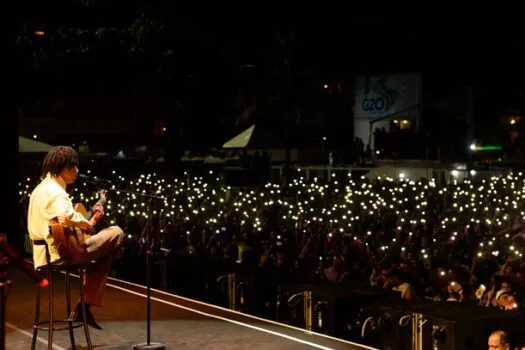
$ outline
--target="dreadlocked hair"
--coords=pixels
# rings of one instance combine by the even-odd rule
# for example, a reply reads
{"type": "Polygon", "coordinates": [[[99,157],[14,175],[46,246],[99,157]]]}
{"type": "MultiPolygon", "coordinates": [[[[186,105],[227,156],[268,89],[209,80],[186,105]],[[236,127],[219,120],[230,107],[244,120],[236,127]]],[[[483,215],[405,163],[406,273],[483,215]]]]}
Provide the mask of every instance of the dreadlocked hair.
{"type": "Polygon", "coordinates": [[[49,173],[54,176],[58,176],[64,169],[71,168],[78,166],[79,162],[78,154],[72,147],[68,146],[55,146],[48,152],[43,161],[42,168],[42,176],[45,177],[49,173]]]}

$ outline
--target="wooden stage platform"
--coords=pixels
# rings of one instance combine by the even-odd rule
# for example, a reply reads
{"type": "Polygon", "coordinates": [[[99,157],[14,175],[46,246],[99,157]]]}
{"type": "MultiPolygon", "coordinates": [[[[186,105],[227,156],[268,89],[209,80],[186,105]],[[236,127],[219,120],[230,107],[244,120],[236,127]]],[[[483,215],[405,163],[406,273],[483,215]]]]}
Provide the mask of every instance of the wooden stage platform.
{"type": "MultiPolygon", "coordinates": [[[[373,348],[317,334],[308,333],[300,329],[269,321],[201,302],[154,290],[152,294],[151,313],[152,324],[151,341],[163,343],[169,349],[255,349],[259,350],[268,349],[277,350],[314,349],[357,350],[373,348]]],[[[117,350],[130,349],[133,344],[146,342],[146,289],[142,286],[111,278],[108,285],[103,308],[93,308],[94,315],[103,328],[102,331],[90,329],[92,342],[96,350],[117,350]]],[[[13,269],[8,277],[12,282],[7,302],[6,349],[13,350],[30,350],[35,302],[35,285],[25,274],[13,269]]],[[[64,277],[58,274],[55,279],[55,317],[65,317],[64,277]]],[[[54,350],[70,350],[68,331],[61,331],[54,334],[54,350]]],[[[77,349],[87,349],[82,328],[75,330],[77,349]]],[[[36,349],[47,349],[47,332],[40,331],[36,349]]],[[[74,278],[73,301],[76,302],[78,295],[78,280],[74,278]]],[[[46,317],[47,301],[44,294],[42,300],[42,318],[46,317]]]]}

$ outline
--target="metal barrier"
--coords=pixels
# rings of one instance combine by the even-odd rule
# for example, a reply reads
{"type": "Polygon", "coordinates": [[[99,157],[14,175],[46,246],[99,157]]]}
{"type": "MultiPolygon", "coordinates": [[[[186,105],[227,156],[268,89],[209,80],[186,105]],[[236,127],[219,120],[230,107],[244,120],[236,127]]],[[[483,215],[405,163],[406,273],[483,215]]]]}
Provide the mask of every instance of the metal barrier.
{"type": "Polygon", "coordinates": [[[240,281],[236,287],[237,289],[239,305],[239,310],[237,311],[248,311],[245,309],[246,305],[246,295],[247,293],[246,289],[249,287],[249,283],[245,281],[240,281]]]}
{"type": "Polygon", "coordinates": [[[303,301],[304,305],[305,323],[305,329],[308,331],[312,331],[312,292],[310,291],[304,291],[303,301]]]}
{"type": "MultiPolygon", "coordinates": [[[[323,310],[327,303],[326,301],[318,301],[314,306],[313,301],[312,291],[306,290],[291,295],[286,301],[286,305],[295,311],[302,301],[304,324],[304,328],[306,332],[314,332],[314,312],[317,321],[316,328],[316,332],[324,328],[324,314],[323,310]]],[[[228,307],[232,310],[240,311],[237,308],[242,308],[246,303],[244,287],[248,283],[243,281],[239,282],[235,273],[221,276],[216,281],[228,285],[228,307]]],[[[412,350],[422,350],[425,348],[423,326],[427,321],[422,314],[413,314],[404,316],[400,321],[400,327],[402,323],[406,326],[411,322],[412,330],[412,350]]],[[[362,336],[366,327],[375,322],[374,317],[370,317],[363,325],[362,336]]],[[[281,295],[277,295],[277,309],[281,301],[281,295]]],[[[373,328],[378,327],[374,323],[373,328]]]]}
{"type": "Polygon", "coordinates": [[[317,327],[319,330],[323,330],[324,328],[323,323],[324,325],[324,318],[323,307],[325,307],[328,303],[325,301],[318,301],[314,307],[314,311],[316,312],[317,316],[317,327]]]}
{"type": "MultiPolygon", "coordinates": [[[[303,312],[305,324],[305,330],[311,332],[312,330],[313,318],[312,295],[312,291],[307,291],[300,292],[293,295],[288,299],[287,304],[293,309],[299,304],[302,298],[303,304],[303,312]]],[[[280,304],[279,298],[277,302],[279,308],[279,302],[280,304]]]]}
{"type": "Polygon", "coordinates": [[[230,273],[222,276],[217,279],[218,283],[223,285],[225,281],[226,283],[227,281],[228,304],[228,308],[232,310],[236,310],[237,304],[237,293],[236,274],[234,273],[230,273]]]}
{"type": "Polygon", "coordinates": [[[160,275],[161,273],[160,279],[161,277],[160,286],[161,290],[166,291],[168,291],[169,282],[168,281],[168,268],[167,259],[163,259],[161,260],[156,262],[156,264],[158,264],[160,268],[160,275]]]}
{"type": "Polygon", "coordinates": [[[228,273],[228,281],[229,301],[230,309],[235,310],[236,310],[237,304],[237,293],[236,276],[234,273],[230,273],[229,275],[228,273]]]}
{"type": "Polygon", "coordinates": [[[423,340],[423,333],[422,328],[425,322],[428,322],[424,319],[422,314],[413,313],[415,314],[412,314],[412,349],[415,350],[422,350],[424,349],[423,340]]]}

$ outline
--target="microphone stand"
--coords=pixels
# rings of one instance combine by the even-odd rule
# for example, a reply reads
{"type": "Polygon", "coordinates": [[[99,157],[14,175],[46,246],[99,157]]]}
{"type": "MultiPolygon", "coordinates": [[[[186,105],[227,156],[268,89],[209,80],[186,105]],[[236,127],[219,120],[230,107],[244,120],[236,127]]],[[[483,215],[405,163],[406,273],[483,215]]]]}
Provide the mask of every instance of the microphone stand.
{"type": "MultiPolygon", "coordinates": [[[[151,340],[151,261],[153,253],[151,245],[151,241],[149,224],[150,222],[148,215],[143,228],[147,230],[146,235],[146,284],[147,288],[146,305],[147,338],[146,342],[133,345],[130,349],[135,350],[166,350],[165,344],[157,343],[152,343],[151,340]]],[[[165,200],[165,198],[148,194],[112,188],[108,189],[109,190],[120,193],[126,193],[144,197],[150,200],[149,210],[151,211],[152,203],[156,200],[165,200]]]]}

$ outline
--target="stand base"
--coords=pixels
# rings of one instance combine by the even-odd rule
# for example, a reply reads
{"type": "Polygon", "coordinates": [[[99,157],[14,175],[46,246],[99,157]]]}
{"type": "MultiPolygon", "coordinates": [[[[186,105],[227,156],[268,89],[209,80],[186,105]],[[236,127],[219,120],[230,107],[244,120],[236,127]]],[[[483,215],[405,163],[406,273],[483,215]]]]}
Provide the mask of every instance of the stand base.
{"type": "Polygon", "coordinates": [[[157,343],[151,343],[149,344],[145,343],[141,343],[139,344],[134,345],[130,348],[133,350],[166,350],[166,348],[163,344],[157,343]]]}

